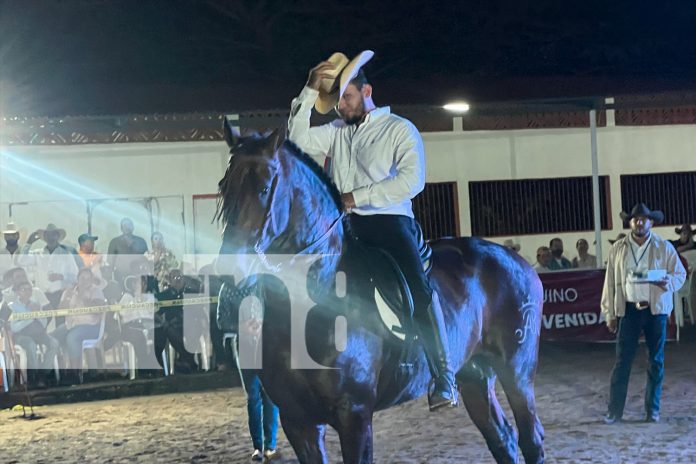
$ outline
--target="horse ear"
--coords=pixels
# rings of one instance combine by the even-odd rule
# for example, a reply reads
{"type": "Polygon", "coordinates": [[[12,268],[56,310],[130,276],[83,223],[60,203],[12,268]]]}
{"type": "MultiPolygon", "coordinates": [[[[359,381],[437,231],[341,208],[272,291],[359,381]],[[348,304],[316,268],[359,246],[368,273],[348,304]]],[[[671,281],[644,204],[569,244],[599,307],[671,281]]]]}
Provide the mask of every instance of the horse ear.
{"type": "Polygon", "coordinates": [[[277,151],[286,139],[287,133],[287,125],[277,128],[274,131],[267,135],[268,142],[268,146],[272,147],[273,152],[277,151]]]}
{"type": "Polygon", "coordinates": [[[239,121],[234,121],[229,118],[229,116],[225,116],[223,122],[223,136],[229,148],[236,146],[241,138],[239,126],[235,125],[239,121]]]}

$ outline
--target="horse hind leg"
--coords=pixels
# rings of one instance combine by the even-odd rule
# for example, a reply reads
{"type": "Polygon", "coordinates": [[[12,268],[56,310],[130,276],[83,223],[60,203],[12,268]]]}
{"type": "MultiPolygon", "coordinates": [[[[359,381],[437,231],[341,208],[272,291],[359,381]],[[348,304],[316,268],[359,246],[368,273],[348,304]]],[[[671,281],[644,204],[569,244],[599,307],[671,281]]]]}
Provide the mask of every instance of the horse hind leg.
{"type": "Polygon", "coordinates": [[[502,386],[514,415],[517,428],[519,432],[519,445],[525,460],[527,464],[544,462],[544,450],[543,446],[544,430],[536,411],[534,388],[534,374],[536,370],[536,355],[533,363],[527,362],[524,366],[508,365],[496,370],[502,386]]]}
{"type": "Polygon", "coordinates": [[[338,433],[340,441],[343,460],[344,464],[372,464],[373,460],[373,444],[372,421],[371,415],[366,418],[364,414],[349,413],[339,416],[340,423],[335,426],[338,433]]]}
{"type": "Polygon", "coordinates": [[[326,425],[322,424],[311,424],[298,420],[288,418],[281,415],[281,422],[286,436],[301,464],[328,464],[328,459],[325,448],[325,435],[326,425]]]}
{"type": "Polygon", "coordinates": [[[463,401],[471,419],[483,435],[487,445],[497,463],[517,463],[517,442],[515,432],[513,428],[506,418],[495,394],[495,374],[491,368],[481,360],[469,360],[457,374],[457,380],[463,401]]]}

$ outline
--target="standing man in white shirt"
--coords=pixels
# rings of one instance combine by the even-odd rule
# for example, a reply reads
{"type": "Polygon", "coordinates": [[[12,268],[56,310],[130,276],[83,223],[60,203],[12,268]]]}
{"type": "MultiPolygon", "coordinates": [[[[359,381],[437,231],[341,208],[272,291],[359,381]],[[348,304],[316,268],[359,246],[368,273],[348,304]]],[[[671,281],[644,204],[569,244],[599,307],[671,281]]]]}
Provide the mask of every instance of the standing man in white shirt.
{"type": "Polygon", "coordinates": [[[604,420],[608,425],[620,421],[623,415],[632,363],[636,352],[640,335],[644,333],[648,356],[648,364],[645,403],[645,422],[659,422],[660,399],[664,374],[664,349],[667,319],[673,308],[673,295],[685,283],[686,273],[673,246],[651,231],[652,225],[662,223],[665,215],[660,211],[652,211],[643,203],[637,203],[626,218],[630,221],[631,234],[615,242],[609,252],[601,305],[608,329],[614,334],[618,330],[616,346],[616,361],[612,372],[608,410],[604,420]],[[653,277],[648,273],[656,274],[655,270],[663,276],[653,277]]]}
{"type": "Polygon", "coordinates": [[[409,121],[390,112],[390,107],[376,107],[372,98],[372,88],[361,68],[373,57],[373,51],[364,51],[350,61],[341,53],[335,53],[326,61],[319,64],[310,71],[306,85],[298,97],[293,100],[288,127],[290,140],[310,155],[325,155],[330,158],[330,174],[342,195],[343,207],[348,212],[352,234],[364,244],[384,249],[392,255],[401,268],[413,294],[415,324],[421,337],[431,373],[435,381],[435,388],[428,398],[431,411],[447,405],[457,406],[458,398],[448,348],[446,331],[438,298],[434,295],[421,264],[417,241],[417,225],[414,219],[411,200],[425,187],[425,164],[423,143],[417,128],[409,121]],[[324,114],[334,109],[340,118],[328,124],[310,128],[311,107],[324,114]]]}
{"type": "Polygon", "coordinates": [[[31,234],[26,243],[21,249],[21,253],[16,262],[22,267],[35,266],[35,282],[37,287],[44,292],[51,304],[52,309],[57,309],[64,290],[76,283],[78,270],[74,257],[66,248],[60,246],[60,242],[66,237],[66,231],[52,224],[48,224],[45,229],[40,229],[31,234]],[[30,252],[32,245],[41,238],[46,244],[43,248],[30,252]]]}

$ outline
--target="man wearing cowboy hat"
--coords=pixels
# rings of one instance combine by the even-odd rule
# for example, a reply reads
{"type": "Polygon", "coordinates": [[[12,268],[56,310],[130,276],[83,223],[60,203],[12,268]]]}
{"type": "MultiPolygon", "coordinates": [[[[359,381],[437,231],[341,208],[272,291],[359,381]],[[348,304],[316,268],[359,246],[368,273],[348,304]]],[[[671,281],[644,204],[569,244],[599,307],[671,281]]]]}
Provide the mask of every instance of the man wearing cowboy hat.
{"type": "Polygon", "coordinates": [[[675,233],[681,237],[679,239],[670,241],[677,250],[680,253],[691,250],[696,249],[696,243],[693,238],[696,233],[696,230],[691,229],[691,225],[689,223],[685,223],[680,227],[675,228],[675,233]]]}
{"type": "Polygon", "coordinates": [[[72,253],[64,247],[60,246],[60,241],[66,237],[66,231],[51,223],[44,229],[40,229],[34,232],[28,237],[27,242],[21,249],[21,253],[17,260],[18,264],[22,266],[35,266],[35,276],[36,286],[45,293],[50,302],[53,309],[57,308],[63,291],[76,282],[78,268],[72,253]],[[30,251],[33,244],[40,239],[47,243],[42,249],[30,251]]]}
{"type": "Polygon", "coordinates": [[[428,396],[431,411],[447,405],[457,406],[458,399],[448,349],[447,337],[438,298],[433,293],[420,261],[416,237],[417,231],[411,201],[425,186],[425,164],[423,143],[419,132],[411,122],[392,113],[389,107],[376,107],[372,98],[373,89],[361,68],[375,55],[367,49],[351,60],[341,53],[336,53],[310,70],[306,85],[298,97],[293,100],[288,125],[289,139],[311,155],[326,155],[330,160],[330,174],[342,195],[343,206],[348,215],[353,236],[366,245],[384,249],[394,257],[403,271],[413,295],[414,307],[414,321],[421,337],[431,373],[435,381],[434,391],[428,396]],[[334,109],[340,119],[328,124],[310,128],[311,107],[324,114],[334,109]]]}
{"type": "Polygon", "coordinates": [[[601,304],[602,311],[608,329],[613,333],[617,332],[616,361],[612,372],[608,410],[604,420],[610,424],[621,420],[624,410],[631,367],[641,333],[645,335],[649,363],[645,397],[645,422],[659,422],[660,397],[664,372],[664,349],[667,319],[673,308],[673,294],[684,284],[686,273],[673,246],[650,230],[654,224],[659,224],[665,219],[662,211],[652,211],[643,203],[637,203],[629,214],[621,217],[629,221],[631,231],[629,235],[615,242],[609,252],[601,304]]]}

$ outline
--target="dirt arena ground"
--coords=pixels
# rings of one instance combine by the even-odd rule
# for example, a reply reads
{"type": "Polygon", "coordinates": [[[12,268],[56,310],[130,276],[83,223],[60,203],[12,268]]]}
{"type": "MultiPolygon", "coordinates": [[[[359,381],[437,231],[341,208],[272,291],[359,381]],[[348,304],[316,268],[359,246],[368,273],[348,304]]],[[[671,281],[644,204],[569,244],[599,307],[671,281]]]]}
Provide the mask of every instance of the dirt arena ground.
{"type": "MultiPolygon", "coordinates": [[[[42,407],[36,410],[46,418],[34,422],[17,419],[18,412],[0,411],[0,463],[132,463],[249,463],[251,446],[246,427],[246,408],[241,390],[237,388],[202,393],[165,395],[42,407]]],[[[613,345],[545,345],[543,349],[537,381],[538,408],[545,428],[547,462],[582,463],[696,463],[696,369],[693,362],[696,342],[667,346],[662,421],[657,424],[641,423],[645,357],[638,358],[634,368],[624,423],[608,426],[600,421],[606,405],[609,372],[613,361],[613,345]]],[[[428,414],[425,399],[377,414],[375,421],[375,462],[382,463],[482,463],[493,462],[481,436],[468,417],[464,408],[450,411],[445,417],[434,418],[428,414]]],[[[281,432],[278,443],[283,456],[275,462],[295,463],[293,452],[281,432]]],[[[330,432],[327,441],[331,462],[340,462],[337,436],[330,432]]]]}

